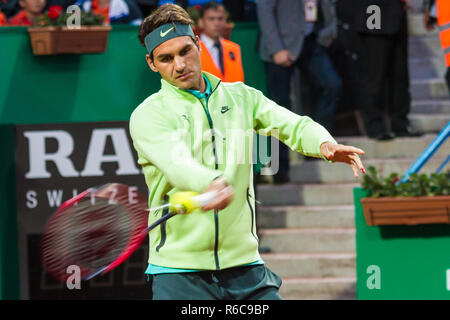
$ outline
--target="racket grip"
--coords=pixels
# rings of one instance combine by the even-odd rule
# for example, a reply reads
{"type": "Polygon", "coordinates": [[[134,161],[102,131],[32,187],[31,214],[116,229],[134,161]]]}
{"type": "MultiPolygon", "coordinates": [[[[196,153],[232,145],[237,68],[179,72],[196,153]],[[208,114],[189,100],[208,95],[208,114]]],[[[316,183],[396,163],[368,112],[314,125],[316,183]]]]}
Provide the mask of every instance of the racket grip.
{"type": "Polygon", "coordinates": [[[215,191],[210,191],[193,197],[192,200],[196,203],[198,207],[202,207],[208,204],[217,196],[217,192],[215,191]]]}

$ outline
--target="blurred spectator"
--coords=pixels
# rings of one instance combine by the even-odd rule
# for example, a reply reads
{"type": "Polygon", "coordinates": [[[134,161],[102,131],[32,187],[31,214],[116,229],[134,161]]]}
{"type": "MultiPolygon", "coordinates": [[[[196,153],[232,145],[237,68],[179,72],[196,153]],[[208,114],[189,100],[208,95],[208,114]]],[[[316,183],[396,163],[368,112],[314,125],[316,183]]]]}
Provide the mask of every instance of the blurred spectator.
{"type": "Polygon", "coordinates": [[[234,21],[257,21],[256,4],[256,0],[222,0],[225,7],[230,14],[230,18],[234,21]]]}
{"type": "MultiPolygon", "coordinates": [[[[170,3],[171,4],[176,4],[181,6],[184,8],[188,7],[189,6],[194,6],[199,5],[201,6],[205,4],[211,0],[158,0],[158,6],[159,6],[170,3]]],[[[215,2],[222,3],[222,0],[218,0],[215,2]]]]}
{"type": "MultiPolygon", "coordinates": [[[[341,90],[341,81],[334,68],[324,47],[329,47],[336,35],[336,18],[334,8],[328,0],[305,0],[301,1],[285,0],[258,0],[257,5],[257,10],[261,33],[261,37],[259,47],[260,55],[265,64],[267,80],[268,97],[282,106],[291,108],[291,79],[296,67],[302,70],[311,84],[318,89],[316,102],[312,118],[332,132],[336,106],[341,90]]],[[[274,183],[284,183],[289,181],[289,150],[284,144],[280,144],[279,156],[280,166],[278,173],[274,177],[274,183]]]]}
{"type": "Polygon", "coordinates": [[[329,49],[328,53],[342,81],[342,93],[336,110],[335,135],[352,135],[350,136],[360,135],[365,133],[363,122],[359,111],[360,105],[363,100],[361,95],[360,84],[360,59],[360,47],[359,38],[353,20],[354,0],[334,0],[338,27],[337,37],[329,49]]]}
{"type": "Polygon", "coordinates": [[[126,24],[139,25],[142,21],[142,14],[139,8],[133,0],[78,0],[76,4],[80,6],[84,11],[93,11],[94,13],[103,15],[105,18],[105,22],[112,24],[126,24]]]}
{"type": "Polygon", "coordinates": [[[8,20],[8,24],[11,26],[31,26],[37,24],[39,18],[42,14],[46,5],[46,0],[19,0],[19,4],[21,9],[18,13],[8,20]]]}
{"type": "Polygon", "coordinates": [[[0,26],[2,26],[6,25],[7,21],[6,22],[6,17],[3,13],[3,12],[0,11],[0,26]]]}
{"type": "MultiPolygon", "coordinates": [[[[217,0],[216,2],[223,4],[226,10],[229,14],[232,21],[257,21],[256,6],[256,0],[217,0]]],[[[159,6],[169,3],[179,5],[185,8],[193,6],[202,6],[211,0],[155,0],[159,6]]],[[[150,1],[148,0],[138,0],[141,1],[150,1]]]]}
{"type": "Polygon", "coordinates": [[[368,137],[379,140],[388,140],[397,137],[413,136],[418,135],[410,129],[408,117],[411,100],[409,88],[408,49],[407,2],[400,0],[359,0],[355,5],[355,17],[361,45],[361,56],[363,69],[361,75],[364,100],[360,107],[368,137]],[[381,22],[374,27],[367,21],[377,13],[367,13],[367,8],[372,5],[379,6],[381,15],[377,18],[381,22]],[[385,114],[389,120],[385,123],[385,114]]]}
{"type": "Polygon", "coordinates": [[[152,11],[155,10],[158,6],[158,0],[136,0],[136,3],[139,7],[142,13],[143,18],[144,18],[151,14],[152,11]]]}
{"type": "Polygon", "coordinates": [[[54,6],[57,5],[62,7],[64,11],[71,5],[76,4],[76,0],[47,0],[47,10],[50,6],[54,6]]]}
{"type": "Polygon", "coordinates": [[[226,82],[233,82],[240,81],[244,82],[244,74],[241,59],[241,54],[240,45],[225,39],[221,36],[226,25],[226,12],[224,6],[216,2],[209,2],[204,5],[200,11],[200,17],[198,21],[198,26],[201,31],[200,38],[202,70],[217,76],[226,82]]]}
{"type": "Polygon", "coordinates": [[[450,93],[450,2],[441,0],[424,0],[423,4],[424,18],[424,25],[427,30],[431,32],[434,28],[436,23],[439,25],[440,31],[440,36],[442,47],[444,51],[447,68],[446,76],[445,76],[448,88],[450,93]]]}
{"type": "Polygon", "coordinates": [[[15,15],[20,11],[20,7],[18,3],[18,0],[0,0],[0,10],[6,17],[8,19],[15,15]]]}

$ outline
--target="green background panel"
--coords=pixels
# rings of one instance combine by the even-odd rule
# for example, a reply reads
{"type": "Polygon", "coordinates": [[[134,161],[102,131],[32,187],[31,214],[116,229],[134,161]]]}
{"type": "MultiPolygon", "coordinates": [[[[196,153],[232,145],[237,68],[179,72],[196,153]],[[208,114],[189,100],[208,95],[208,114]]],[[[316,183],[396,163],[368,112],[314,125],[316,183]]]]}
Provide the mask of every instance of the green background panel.
{"type": "MultiPolygon", "coordinates": [[[[0,38],[2,42],[0,53],[0,72],[2,80],[0,84],[0,123],[30,124],[63,122],[128,120],[131,113],[138,104],[160,88],[160,76],[149,69],[145,60],[146,49],[140,45],[137,37],[138,26],[114,26],[110,34],[107,51],[103,54],[33,56],[27,29],[22,27],[8,27],[0,28],[0,38]]],[[[240,45],[243,55],[243,65],[247,84],[265,92],[266,82],[263,65],[256,50],[256,43],[258,36],[258,25],[254,23],[237,23],[231,38],[240,45]]]]}
{"type": "Polygon", "coordinates": [[[409,226],[367,226],[365,220],[362,206],[359,200],[369,194],[364,190],[360,188],[354,188],[355,210],[356,242],[357,288],[357,298],[366,300],[379,299],[391,299],[424,300],[433,299],[446,300],[450,299],[450,293],[447,289],[446,269],[450,269],[450,225],[444,224],[436,224],[409,226]],[[367,273],[367,268],[372,265],[380,267],[380,289],[368,289],[367,280],[373,273],[367,273]]]}

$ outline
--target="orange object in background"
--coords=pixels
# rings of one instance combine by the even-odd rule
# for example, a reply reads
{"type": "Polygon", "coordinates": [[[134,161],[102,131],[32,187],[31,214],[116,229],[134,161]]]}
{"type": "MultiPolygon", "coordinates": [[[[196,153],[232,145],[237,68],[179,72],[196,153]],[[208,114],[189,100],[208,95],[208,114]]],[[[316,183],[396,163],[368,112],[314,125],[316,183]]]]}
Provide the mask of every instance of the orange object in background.
{"type": "Polygon", "coordinates": [[[24,10],[20,10],[16,15],[9,19],[9,20],[8,24],[11,26],[31,26],[32,24],[30,20],[28,18],[24,10]]]}
{"type": "Polygon", "coordinates": [[[446,63],[447,67],[450,67],[450,1],[446,0],[437,0],[437,16],[438,24],[440,32],[440,38],[442,47],[444,51],[446,63]]]}
{"type": "Polygon", "coordinates": [[[223,56],[224,72],[221,71],[214,61],[205,45],[200,40],[201,50],[201,56],[202,70],[212,74],[218,77],[225,82],[234,82],[239,81],[244,82],[244,73],[242,65],[241,54],[240,46],[235,43],[228,40],[222,38],[220,41],[222,46],[223,56]]]}
{"type": "Polygon", "coordinates": [[[109,16],[109,4],[106,6],[102,6],[101,8],[101,5],[98,0],[93,0],[91,10],[96,14],[101,15],[105,18],[104,23],[108,23],[108,25],[110,21],[109,16]]]}

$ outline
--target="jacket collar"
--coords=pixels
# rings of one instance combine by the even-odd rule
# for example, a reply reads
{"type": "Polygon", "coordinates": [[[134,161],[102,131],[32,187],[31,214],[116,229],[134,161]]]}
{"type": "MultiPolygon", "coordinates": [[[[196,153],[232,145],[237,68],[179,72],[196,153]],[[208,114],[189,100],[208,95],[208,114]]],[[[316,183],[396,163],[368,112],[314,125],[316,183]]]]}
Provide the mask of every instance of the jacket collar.
{"type": "MultiPolygon", "coordinates": [[[[192,94],[187,91],[183,89],[181,89],[171,84],[165,80],[161,78],[161,91],[165,94],[169,94],[177,96],[182,96],[186,98],[189,97],[194,97],[192,94]]],[[[202,74],[209,80],[212,93],[216,89],[219,84],[220,84],[221,80],[215,76],[206,72],[202,71],[202,74]]]]}

